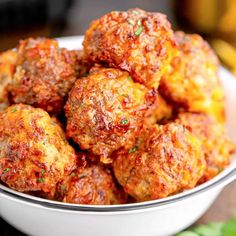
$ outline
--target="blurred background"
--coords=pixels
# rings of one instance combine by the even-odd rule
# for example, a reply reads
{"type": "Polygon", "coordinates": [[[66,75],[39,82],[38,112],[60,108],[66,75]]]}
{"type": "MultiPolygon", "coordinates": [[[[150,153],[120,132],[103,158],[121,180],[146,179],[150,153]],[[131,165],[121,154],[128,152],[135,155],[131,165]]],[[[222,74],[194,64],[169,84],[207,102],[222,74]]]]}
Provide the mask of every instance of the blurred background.
{"type": "MultiPolygon", "coordinates": [[[[19,40],[31,36],[60,37],[84,34],[91,21],[112,10],[126,10],[130,8],[138,7],[148,11],[157,11],[166,14],[171,23],[174,30],[183,30],[187,32],[195,32],[200,34],[211,43],[224,65],[228,67],[232,72],[236,74],[236,0],[128,0],[130,1],[122,0],[53,0],[0,0],[0,51],[2,51],[15,46],[19,40]]],[[[236,196],[236,182],[228,186],[212,207],[201,219],[198,223],[204,223],[217,220],[225,220],[232,216],[236,211],[235,194],[236,196]]],[[[0,218],[0,235],[7,236],[18,235],[22,235],[7,224],[0,218]]]]}
{"type": "Polygon", "coordinates": [[[171,22],[174,30],[182,29],[188,32],[196,32],[208,39],[225,65],[228,66],[236,75],[236,0],[144,0],[131,0],[127,1],[123,0],[66,0],[0,0],[0,51],[13,47],[17,44],[18,40],[31,36],[36,36],[57,37],[83,34],[91,21],[112,10],[125,10],[135,7],[139,7],[149,11],[157,11],[165,13],[171,22]]]}

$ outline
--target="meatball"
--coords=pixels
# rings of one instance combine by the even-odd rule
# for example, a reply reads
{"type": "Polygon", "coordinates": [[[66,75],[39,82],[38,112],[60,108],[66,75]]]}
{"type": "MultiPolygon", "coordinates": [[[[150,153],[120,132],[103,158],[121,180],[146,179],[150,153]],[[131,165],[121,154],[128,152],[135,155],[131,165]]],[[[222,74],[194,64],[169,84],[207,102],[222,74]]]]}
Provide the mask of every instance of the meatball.
{"type": "Polygon", "coordinates": [[[107,14],[92,23],[89,29],[87,30],[83,44],[85,53],[91,61],[104,64],[113,67],[128,71],[135,81],[145,85],[149,88],[158,88],[160,77],[169,70],[169,63],[177,51],[173,32],[172,32],[170,24],[164,14],[147,12],[139,9],[132,9],[125,12],[114,11],[107,14]]]}
{"type": "Polygon", "coordinates": [[[12,83],[9,87],[11,98],[13,103],[24,103],[41,108],[51,113],[60,113],[63,108],[66,97],[69,91],[73,85],[76,79],[77,61],[77,51],[69,51],[63,48],[59,48],[57,41],[52,39],[40,38],[32,39],[34,38],[30,38],[19,42],[17,53],[17,63],[16,72],[14,75],[12,83]]]}
{"type": "Polygon", "coordinates": [[[17,55],[15,51],[11,50],[9,50],[0,54],[0,111],[3,111],[9,104],[7,88],[8,84],[11,83],[13,76],[15,72],[15,67],[16,59],[17,55]]]}
{"type": "Polygon", "coordinates": [[[159,123],[160,124],[165,122],[171,118],[173,114],[173,109],[171,105],[167,103],[167,101],[160,95],[158,95],[156,105],[152,110],[151,108],[147,114],[147,117],[146,121],[147,125],[151,125],[157,123],[159,123]]]}
{"type": "Polygon", "coordinates": [[[203,153],[201,149],[201,142],[185,128],[181,125],[173,123],[169,123],[163,126],[155,125],[148,129],[148,132],[141,147],[136,146],[128,151],[120,150],[114,153],[114,158],[113,165],[114,173],[119,183],[123,186],[125,191],[132,196],[138,201],[144,201],[157,199],[166,197],[175,193],[188,189],[193,188],[202,176],[206,166],[203,153]]]}
{"type": "Polygon", "coordinates": [[[160,92],[165,98],[181,108],[188,111],[195,112],[200,112],[212,115],[217,120],[223,123],[225,119],[224,110],[224,92],[219,80],[217,73],[218,69],[218,61],[216,56],[206,41],[203,40],[200,36],[195,34],[191,35],[180,32],[176,32],[177,45],[179,49],[179,55],[174,58],[171,63],[172,67],[171,72],[165,75],[160,82],[160,92]]]}
{"type": "Polygon", "coordinates": [[[122,147],[129,149],[133,146],[136,138],[142,125],[146,110],[155,102],[156,95],[154,90],[149,91],[141,84],[133,82],[128,73],[117,69],[107,68],[95,68],[90,71],[90,76],[77,80],[69,95],[65,108],[65,114],[67,118],[67,135],[80,145],[80,149],[87,150],[96,155],[101,155],[101,162],[111,162],[109,157],[112,152],[122,147]]]}
{"type": "Polygon", "coordinates": [[[118,204],[125,203],[126,199],[126,195],[124,193],[117,185],[112,175],[110,170],[102,165],[91,164],[84,167],[77,168],[71,175],[65,178],[62,182],[58,184],[57,190],[57,194],[58,200],[69,203],[81,204],[98,205],[103,205],[118,204]]]}
{"type": "Polygon", "coordinates": [[[235,151],[235,147],[228,137],[226,133],[225,127],[221,124],[216,122],[213,118],[207,115],[203,114],[185,113],[180,113],[176,122],[177,122],[183,125],[202,141],[202,144],[206,162],[207,163],[207,167],[202,177],[198,183],[202,183],[207,181],[217,175],[221,171],[229,164],[230,160],[230,155],[235,151]]]}
{"type": "Polygon", "coordinates": [[[75,50],[77,58],[76,69],[77,78],[83,77],[88,75],[89,73],[89,71],[93,65],[90,61],[86,58],[83,50],[75,50]]]}
{"type": "Polygon", "coordinates": [[[56,185],[65,175],[69,175],[76,167],[77,162],[77,158],[73,148],[66,141],[64,133],[58,124],[46,112],[41,109],[32,107],[28,105],[18,104],[7,108],[5,112],[0,114],[0,179],[10,187],[20,192],[41,191],[53,195],[55,191],[56,185]]]}

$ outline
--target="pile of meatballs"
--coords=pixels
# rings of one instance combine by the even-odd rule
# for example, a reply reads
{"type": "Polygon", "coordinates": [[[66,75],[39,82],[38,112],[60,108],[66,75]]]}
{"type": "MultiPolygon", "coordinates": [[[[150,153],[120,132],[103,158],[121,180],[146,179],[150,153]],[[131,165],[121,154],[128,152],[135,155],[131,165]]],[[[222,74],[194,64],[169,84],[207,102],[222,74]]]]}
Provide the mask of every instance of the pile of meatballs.
{"type": "Polygon", "coordinates": [[[235,151],[235,146],[227,136],[225,128],[224,92],[218,77],[218,60],[211,48],[199,35],[173,31],[165,15],[158,13],[147,12],[140,9],[132,9],[125,12],[113,11],[92,22],[84,37],[83,50],[71,50],[60,48],[56,40],[44,38],[30,38],[20,41],[16,48],[0,53],[0,177],[1,183],[15,190],[36,196],[69,203],[99,205],[120,204],[152,200],[166,197],[190,189],[211,179],[224,169],[230,163],[230,157],[235,151]]]}

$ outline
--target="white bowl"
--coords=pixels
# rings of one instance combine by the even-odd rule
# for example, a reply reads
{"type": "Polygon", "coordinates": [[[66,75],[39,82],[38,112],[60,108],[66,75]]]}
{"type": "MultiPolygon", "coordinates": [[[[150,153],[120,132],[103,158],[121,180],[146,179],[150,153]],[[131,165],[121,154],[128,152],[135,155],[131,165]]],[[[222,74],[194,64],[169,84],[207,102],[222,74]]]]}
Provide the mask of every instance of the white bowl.
{"type": "MultiPolygon", "coordinates": [[[[49,236],[63,236],[68,235],[72,236],[76,235],[85,236],[161,236],[172,235],[187,227],[197,220],[209,207],[224,187],[236,178],[236,160],[233,159],[231,165],[213,179],[193,189],[167,198],[146,202],[130,204],[107,206],[91,206],[71,204],[56,202],[31,196],[12,190],[0,184],[0,214],[3,219],[21,231],[29,235],[49,236]]],[[[236,142],[236,80],[226,69],[220,68],[220,74],[226,93],[226,102],[227,124],[231,138],[236,142]]],[[[70,37],[59,39],[60,45],[71,49],[80,48],[82,43],[83,37],[70,37]]]]}

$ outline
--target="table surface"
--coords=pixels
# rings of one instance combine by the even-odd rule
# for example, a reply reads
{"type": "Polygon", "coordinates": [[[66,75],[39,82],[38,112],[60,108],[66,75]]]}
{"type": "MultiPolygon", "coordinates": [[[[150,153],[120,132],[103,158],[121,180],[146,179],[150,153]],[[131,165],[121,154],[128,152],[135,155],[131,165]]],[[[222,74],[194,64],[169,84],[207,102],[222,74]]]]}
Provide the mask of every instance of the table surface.
{"type": "MultiPolygon", "coordinates": [[[[207,223],[215,221],[225,221],[234,215],[236,211],[236,203],[235,199],[236,193],[236,181],[226,187],[219,196],[210,208],[196,223],[197,224],[207,223]]],[[[22,234],[18,231],[9,225],[1,219],[0,220],[0,235],[5,236],[24,236],[24,234],[22,234]]]]}

